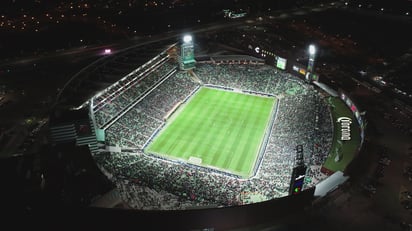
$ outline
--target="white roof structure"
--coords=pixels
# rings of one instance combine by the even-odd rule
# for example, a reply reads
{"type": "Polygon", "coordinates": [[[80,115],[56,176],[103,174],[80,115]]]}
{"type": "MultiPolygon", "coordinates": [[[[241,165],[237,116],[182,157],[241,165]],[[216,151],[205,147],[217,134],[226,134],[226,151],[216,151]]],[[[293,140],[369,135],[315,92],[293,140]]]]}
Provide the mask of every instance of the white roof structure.
{"type": "Polygon", "coordinates": [[[339,171],[336,172],[318,184],[316,186],[314,194],[315,197],[322,197],[324,196],[335,189],[340,185],[346,181],[349,177],[343,175],[343,172],[339,171]]]}

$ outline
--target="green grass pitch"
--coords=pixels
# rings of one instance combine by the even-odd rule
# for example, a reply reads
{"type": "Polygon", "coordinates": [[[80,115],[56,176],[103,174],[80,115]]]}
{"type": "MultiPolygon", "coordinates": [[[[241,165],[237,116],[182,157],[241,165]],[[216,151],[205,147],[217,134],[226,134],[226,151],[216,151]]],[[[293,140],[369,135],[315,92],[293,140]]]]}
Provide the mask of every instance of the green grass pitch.
{"type": "Polygon", "coordinates": [[[178,109],[159,133],[147,147],[144,151],[154,154],[173,159],[188,161],[190,157],[200,158],[202,166],[212,167],[244,177],[249,177],[252,173],[273,109],[278,101],[273,97],[265,97],[221,90],[203,87],[198,90],[187,102],[178,109]]]}

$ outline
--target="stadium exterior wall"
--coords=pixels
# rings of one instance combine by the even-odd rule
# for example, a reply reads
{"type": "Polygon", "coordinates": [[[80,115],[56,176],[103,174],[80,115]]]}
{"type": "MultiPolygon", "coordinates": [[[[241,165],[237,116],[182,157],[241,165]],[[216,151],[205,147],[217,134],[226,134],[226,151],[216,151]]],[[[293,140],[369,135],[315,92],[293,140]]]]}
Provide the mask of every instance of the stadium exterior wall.
{"type": "MultiPolygon", "coordinates": [[[[101,228],[106,228],[110,226],[117,227],[132,227],[137,230],[143,229],[150,230],[225,230],[257,226],[256,225],[289,221],[303,215],[304,217],[305,209],[312,204],[315,187],[302,191],[300,194],[253,204],[238,206],[217,208],[186,210],[165,210],[157,211],[137,210],[113,208],[108,209],[104,208],[66,208],[50,208],[34,213],[28,218],[32,219],[35,225],[46,218],[52,222],[60,225],[64,224],[65,228],[83,227],[81,229],[90,228],[94,230],[101,228]]],[[[46,224],[41,223],[42,227],[46,224]]]]}

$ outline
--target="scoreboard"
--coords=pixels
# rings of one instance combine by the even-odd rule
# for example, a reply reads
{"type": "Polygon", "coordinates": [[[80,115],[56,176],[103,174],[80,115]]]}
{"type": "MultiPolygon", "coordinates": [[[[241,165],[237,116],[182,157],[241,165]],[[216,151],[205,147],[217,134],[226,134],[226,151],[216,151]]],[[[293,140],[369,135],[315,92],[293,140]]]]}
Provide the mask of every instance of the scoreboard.
{"type": "Polygon", "coordinates": [[[292,195],[294,195],[298,194],[302,191],[304,180],[304,176],[306,175],[299,175],[295,180],[292,186],[292,193],[291,191],[292,195]]]}
{"type": "Polygon", "coordinates": [[[286,66],[287,60],[278,56],[277,58],[276,56],[276,67],[282,70],[285,70],[286,68],[286,66]]]}
{"type": "Polygon", "coordinates": [[[289,190],[289,195],[295,195],[299,194],[302,190],[303,188],[304,180],[306,173],[306,166],[301,165],[303,166],[298,166],[293,169],[292,173],[291,182],[289,190]]]}

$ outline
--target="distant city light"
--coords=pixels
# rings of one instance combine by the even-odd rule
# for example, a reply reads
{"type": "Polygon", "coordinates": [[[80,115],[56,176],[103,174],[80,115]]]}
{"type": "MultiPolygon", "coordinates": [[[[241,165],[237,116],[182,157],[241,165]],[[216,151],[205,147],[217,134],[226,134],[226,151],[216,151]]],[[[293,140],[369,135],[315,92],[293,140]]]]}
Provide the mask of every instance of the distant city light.
{"type": "Polygon", "coordinates": [[[192,40],[192,36],[190,35],[185,35],[183,38],[184,43],[190,43],[192,40]]]}
{"type": "Polygon", "coordinates": [[[316,47],[314,45],[310,45],[309,48],[309,53],[312,55],[316,53],[316,47]]]}

